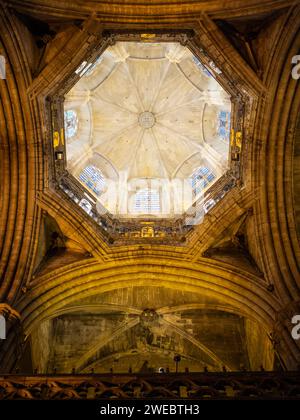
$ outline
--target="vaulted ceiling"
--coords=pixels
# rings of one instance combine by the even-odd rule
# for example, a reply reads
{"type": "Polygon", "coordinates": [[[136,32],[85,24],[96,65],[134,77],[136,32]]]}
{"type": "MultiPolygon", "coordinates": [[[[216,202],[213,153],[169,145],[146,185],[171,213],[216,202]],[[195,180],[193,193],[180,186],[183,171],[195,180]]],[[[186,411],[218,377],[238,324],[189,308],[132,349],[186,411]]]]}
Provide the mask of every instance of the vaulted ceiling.
{"type": "MultiPolygon", "coordinates": [[[[154,210],[156,215],[170,216],[171,210],[163,210],[163,205],[172,199],[172,181],[177,180],[191,180],[194,173],[200,168],[207,170],[214,182],[224,174],[228,168],[231,106],[229,96],[189,49],[177,43],[157,43],[117,42],[114,46],[110,47],[96,60],[95,64],[89,65],[82,72],[82,77],[66,95],[64,105],[68,125],[65,130],[67,145],[67,169],[80,181],[85,178],[85,170],[100,171],[102,185],[94,186],[90,190],[112,212],[136,215],[133,208],[125,211],[123,201],[126,189],[134,191],[136,185],[140,184],[140,189],[146,188],[157,193],[159,202],[154,210]],[[103,189],[114,190],[108,183],[115,182],[117,199],[111,200],[108,193],[103,200],[103,189]],[[221,124],[227,123],[227,127],[222,128],[221,124]],[[226,118],[221,119],[222,113],[226,118]]],[[[191,189],[191,199],[185,198],[180,211],[186,211],[194,202],[191,189]]]]}
{"type": "Polygon", "coordinates": [[[221,172],[222,164],[226,168],[229,144],[229,135],[223,141],[218,131],[219,120],[218,115],[219,110],[230,110],[229,96],[209,73],[198,67],[199,62],[188,49],[179,44],[127,43],[118,43],[104,52],[95,68],[86,71],[84,76],[66,96],[65,109],[78,109],[79,127],[76,133],[67,139],[68,164],[74,172],[78,172],[75,162],[84,167],[82,160],[83,153],[89,156],[94,152],[102,155],[111,163],[117,172],[128,171],[129,178],[162,178],[173,179],[186,161],[189,166],[184,172],[184,176],[190,176],[206,157],[208,162],[221,172]],[[187,162],[194,154],[200,154],[191,163],[187,162]],[[211,157],[209,145],[215,141],[212,146],[211,157]],[[207,149],[203,148],[207,141],[207,149]]]}

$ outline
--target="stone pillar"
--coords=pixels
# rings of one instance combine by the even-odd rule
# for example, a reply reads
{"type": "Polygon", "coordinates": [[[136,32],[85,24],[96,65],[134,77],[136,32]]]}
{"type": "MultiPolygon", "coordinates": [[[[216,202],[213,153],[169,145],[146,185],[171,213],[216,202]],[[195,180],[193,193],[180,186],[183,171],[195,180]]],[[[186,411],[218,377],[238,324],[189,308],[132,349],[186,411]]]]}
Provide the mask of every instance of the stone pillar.
{"type": "Polygon", "coordinates": [[[23,335],[21,325],[21,318],[20,314],[16,311],[9,305],[5,303],[0,303],[0,373],[10,373],[13,369],[17,367],[17,363],[20,358],[22,354],[23,348],[23,335]]]}

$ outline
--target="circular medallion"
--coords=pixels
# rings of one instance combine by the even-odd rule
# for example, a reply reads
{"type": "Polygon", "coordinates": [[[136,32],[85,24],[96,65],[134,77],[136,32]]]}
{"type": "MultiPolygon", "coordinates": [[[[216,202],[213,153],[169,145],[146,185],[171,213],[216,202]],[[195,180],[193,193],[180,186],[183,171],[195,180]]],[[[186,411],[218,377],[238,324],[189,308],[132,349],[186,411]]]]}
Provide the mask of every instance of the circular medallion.
{"type": "Polygon", "coordinates": [[[151,128],[154,126],[155,122],[155,118],[152,112],[146,111],[139,115],[139,124],[142,128],[147,129],[151,128]]]}

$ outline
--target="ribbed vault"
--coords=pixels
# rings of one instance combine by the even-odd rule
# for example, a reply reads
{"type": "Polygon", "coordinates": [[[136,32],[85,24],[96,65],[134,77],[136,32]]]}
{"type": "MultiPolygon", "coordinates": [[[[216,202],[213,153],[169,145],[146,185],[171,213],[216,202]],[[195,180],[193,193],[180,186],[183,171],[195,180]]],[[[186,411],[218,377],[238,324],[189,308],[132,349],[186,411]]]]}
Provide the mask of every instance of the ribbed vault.
{"type": "Polygon", "coordinates": [[[224,174],[229,167],[230,117],[231,105],[229,96],[188,48],[178,43],[117,42],[96,59],[95,64],[89,64],[81,78],[65,96],[64,106],[67,170],[105,207],[112,213],[121,217],[135,217],[148,213],[154,217],[177,217],[187,210],[201,194],[224,174]],[[203,183],[194,180],[197,173],[203,173],[203,183]],[[149,191],[150,197],[145,196],[145,189],[149,191]]]}

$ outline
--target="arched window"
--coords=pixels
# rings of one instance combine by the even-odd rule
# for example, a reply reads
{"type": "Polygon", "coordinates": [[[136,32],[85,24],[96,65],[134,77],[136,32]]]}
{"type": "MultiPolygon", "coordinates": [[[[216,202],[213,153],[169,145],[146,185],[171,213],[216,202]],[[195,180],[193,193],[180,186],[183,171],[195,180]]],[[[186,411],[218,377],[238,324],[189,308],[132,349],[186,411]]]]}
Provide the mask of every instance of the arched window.
{"type": "Polygon", "coordinates": [[[83,183],[98,196],[100,196],[102,192],[103,192],[106,185],[104,176],[100,170],[92,165],[89,165],[83,170],[79,176],[79,180],[83,183]]]}
{"type": "Polygon", "coordinates": [[[152,189],[146,188],[138,191],[135,196],[134,211],[136,213],[141,213],[148,214],[159,213],[160,211],[160,195],[158,191],[152,189]]]}
{"type": "Polygon", "coordinates": [[[223,140],[227,141],[229,140],[230,128],[230,112],[224,111],[220,111],[218,117],[218,134],[223,140]]]}
{"type": "Polygon", "coordinates": [[[216,178],[215,174],[207,167],[203,166],[204,167],[199,167],[193,174],[191,180],[191,182],[193,193],[196,196],[202,191],[207,188],[210,183],[216,178]]]}
{"type": "Polygon", "coordinates": [[[76,111],[72,110],[66,110],[64,114],[65,122],[64,120],[65,126],[65,134],[66,138],[70,138],[74,136],[76,134],[78,127],[78,117],[76,111]]]}

